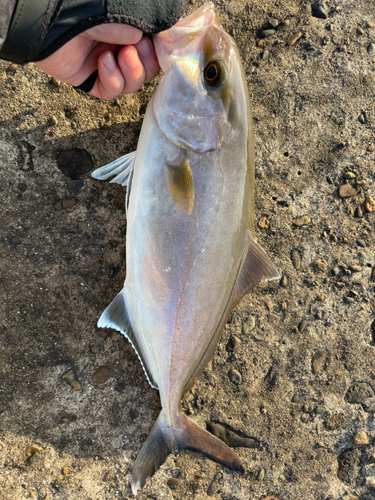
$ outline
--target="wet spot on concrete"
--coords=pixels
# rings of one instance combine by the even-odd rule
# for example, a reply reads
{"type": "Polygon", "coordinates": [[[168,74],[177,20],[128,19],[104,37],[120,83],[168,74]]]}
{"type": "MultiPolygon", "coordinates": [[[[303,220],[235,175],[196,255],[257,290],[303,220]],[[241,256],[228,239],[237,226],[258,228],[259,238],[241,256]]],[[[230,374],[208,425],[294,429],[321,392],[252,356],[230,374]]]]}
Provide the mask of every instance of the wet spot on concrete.
{"type": "Polygon", "coordinates": [[[56,153],[57,166],[64,175],[72,180],[77,180],[79,179],[89,172],[93,170],[93,164],[92,159],[89,153],[85,149],[75,148],[74,149],[62,150],[57,150],[56,153]]]}

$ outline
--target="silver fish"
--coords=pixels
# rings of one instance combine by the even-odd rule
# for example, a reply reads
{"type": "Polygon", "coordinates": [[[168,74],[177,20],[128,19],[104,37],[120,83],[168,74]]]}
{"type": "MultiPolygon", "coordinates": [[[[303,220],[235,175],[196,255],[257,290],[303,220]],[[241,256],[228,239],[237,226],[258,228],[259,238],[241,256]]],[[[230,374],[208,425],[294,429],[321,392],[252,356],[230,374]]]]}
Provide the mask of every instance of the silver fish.
{"type": "Polygon", "coordinates": [[[106,179],[115,175],[112,181],[128,186],[127,199],[126,280],[123,288],[99,319],[98,326],[114,328],[127,336],[137,353],[151,386],[159,390],[162,409],[134,464],[131,489],[135,495],[171,453],[183,449],[196,451],[234,470],[244,471],[243,465],[235,453],[221,441],[189,420],[181,409],[181,399],[204,369],[212,355],[228,317],[239,300],[262,279],[278,279],[279,273],[252,236],[254,196],[254,160],[251,116],[246,83],[239,53],[232,38],[222,29],[214,11],[213,3],[208,3],[163,33],[153,36],[159,62],[164,73],[147,109],[136,152],[127,155],[91,174],[97,179],[106,179]]]}

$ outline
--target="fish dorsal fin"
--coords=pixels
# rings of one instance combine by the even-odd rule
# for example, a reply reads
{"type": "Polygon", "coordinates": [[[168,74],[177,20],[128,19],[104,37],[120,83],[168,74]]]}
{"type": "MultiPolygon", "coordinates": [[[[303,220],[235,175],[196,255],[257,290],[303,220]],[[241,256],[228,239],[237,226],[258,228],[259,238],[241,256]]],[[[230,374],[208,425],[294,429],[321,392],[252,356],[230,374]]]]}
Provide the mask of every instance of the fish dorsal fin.
{"type": "Polygon", "coordinates": [[[268,281],[278,279],[280,278],[280,274],[263,249],[253,238],[251,238],[233,291],[231,299],[232,310],[240,299],[263,279],[268,281]]]}
{"type": "Polygon", "coordinates": [[[105,328],[112,328],[120,332],[127,337],[136,352],[141,363],[149,383],[152,387],[156,389],[158,388],[149,370],[141,350],[130,320],[125,300],[124,290],[121,290],[115,298],[109,305],[102,314],[98,322],[98,327],[105,328]]]}
{"type": "Polygon", "coordinates": [[[165,166],[167,177],[169,192],[180,210],[184,212],[185,214],[190,215],[194,204],[194,182],[189,160],[185,157],[178,166],[173,166],[166,163],[165,166]]]}
{"type": "Polygon", "coordinates": [[[226,307],[218,323],[217,329],[199,363],[183,388],[183,395],[193,386],[194,382],[204,369],[212,355],[214,350],[221,335],[222,330],[226,323],[232,311],[242,297],[263,279],[268,280],[280,279],[279,273],[264,251],[254,239],[250,238],[249,244],[247,250],[244,255],[233,290],[226,307]]]}

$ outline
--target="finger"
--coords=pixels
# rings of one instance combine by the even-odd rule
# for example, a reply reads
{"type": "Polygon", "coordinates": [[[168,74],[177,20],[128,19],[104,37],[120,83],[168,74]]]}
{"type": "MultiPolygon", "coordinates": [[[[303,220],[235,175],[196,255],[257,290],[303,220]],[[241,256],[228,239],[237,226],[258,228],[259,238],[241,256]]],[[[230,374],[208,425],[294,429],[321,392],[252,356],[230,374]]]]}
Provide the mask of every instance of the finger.
{"type": "Polygon", "coordinates": [[[141,86],[144,82],[145,76],[145,70],[141,62],[136,49],[132,46],[125,46],[119,51],[118,56],[118,63],[125,80],[125,85],[122,91],[123,94],[128,94],[133,93],[140,89],[141,86]]]}
{"type": "Polygon", "coordinates": [[[160,68],[155,52],[152,42],[145,36],[138,44],[134,45],[138,53],[139,58],[144,67],[145,73],[145,77],[144,81],[149,82],[155,78],[159,74],[160,68]]]}
{"type": "Polygon", "coordinates": [[[124,87],[125,81],[117,63],[113,53],[110,51],[106,51],[99,56],[98,61],[98,77],[94,85],[89,93],[94,96],[102,99],[109,100],[113,99],[120,95],[124,87]]]}
{"type": "Polygon", "coordinates": [[[139,42],[142,37],[142,31],[129,25],[112,23],[105,23],[89,29],[82,33],[82,35],[91,40],[119,45],[132,45],[139,42]]]}

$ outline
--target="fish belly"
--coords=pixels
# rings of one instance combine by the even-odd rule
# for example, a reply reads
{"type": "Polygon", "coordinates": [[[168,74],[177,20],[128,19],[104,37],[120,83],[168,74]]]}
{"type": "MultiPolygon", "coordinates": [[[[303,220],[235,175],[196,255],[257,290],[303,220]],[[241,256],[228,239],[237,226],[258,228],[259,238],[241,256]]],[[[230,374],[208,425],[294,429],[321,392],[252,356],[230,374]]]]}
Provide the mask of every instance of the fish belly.
{"type": "MultiPolygon", "coordinates": [[[[187,152],[193,176],[195,191],[195,200],[191,214],[187,215],[180,210],[169,193],[165,165],[169,158],[176,156],[176,146],[167,141],[151,116],[148,123],[143,126],[140,144],[144,135],[149,146],[143,150],[138,148],[128,213],[127,238],[127,275],[124,289],[129,315],[147,366],[160,391],[160,396],[164,407],[171,405],[171,397],[178,406],[184,387],[201,360],[212,340],[232,292],[243,254],[249,239],[249,221],[243,216],[244,206],[244,191],[246,180],[246,158],[234,158],[235,142],[231,151],[221,150],[199,154],[187,152]]],[[[237,142],[244,139],[238,136],[237,142]]]]}

